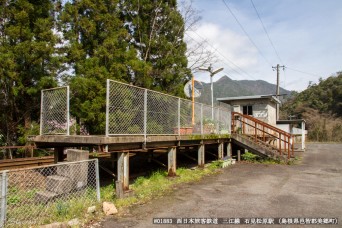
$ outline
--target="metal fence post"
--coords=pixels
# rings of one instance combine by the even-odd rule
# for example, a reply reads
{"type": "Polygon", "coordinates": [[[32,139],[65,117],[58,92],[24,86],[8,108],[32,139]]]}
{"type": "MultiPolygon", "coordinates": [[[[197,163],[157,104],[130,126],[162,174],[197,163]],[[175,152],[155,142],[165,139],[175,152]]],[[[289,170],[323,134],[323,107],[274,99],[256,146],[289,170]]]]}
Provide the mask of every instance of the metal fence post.
{"type": "Polygon", "coordinates": [[[148,91],[146,88],[144,91],[144,124],[143,122],[144,126],[144,142],[146,145],[147,137],[147,96],[148,91]]]}
{"type": "Polygon", "coordinates": [[[178,135],[180,135],[180,131],[181,117],[181,111],[180,113],[181,105],[181,101],[179,97],[178,99],[178,135]]]}
{"type": "Polygon", "coordinates": [[[105,133],[108,138],[109,134],[109,108],[110,102],[109,102],[110,86],[110,81],[111,80],[107,79],[106,92],[106,120],[105,133]]]}
{"type": "Polygon", "coordinates": [[[97,200],[99,203],[101,198],[100,193],[100,189],[99,174],[99,168],[98,159],[95,160],[95,165],[96,181],[96,188],[97,200]]]}
{"type": "Polygon", "coordinates": [[[65,87],[67,88],[67,108],[66,110],[67,114],[66,112],[67,125],[66,123],[67,131],[67,135],[70,135],[70,112],[69,97],[70,99],[69,95],[70,93],[69,86],[65,87]]]}
{"type": "Polygon", "coordinates": [[[217,115],[214,115],[217,117],[217,121],[215,121],[216,123],[216,130],[217,134],[220,134],[220,111],[219,107],[216,107],[215,110],[217,113],[217,115]]]}
{"type": "Polygon", "coordinates": [[[1,174],[1,200],[0,217],[0,227],[4,227],[4,226],[6,219],[6,215],[7,209],[6,211],[7,201],[7,171],[3,171],[1,174]]]}
{"type": "Polygon", "coordinates": [[[200,108],[201,106],[200,113],[200,121],[201,135],[203,135],[203,104],[201,104],[200,108]]]}
{"type": "Polygon", "coordinates": [[[44,112],[43,107],[43,98],[44,100],[43,94],[44,96],[43,90],[41,90],[41,100],[40,115],[40,135],[42,135],[43,131],[43,110],[44,112]]]}

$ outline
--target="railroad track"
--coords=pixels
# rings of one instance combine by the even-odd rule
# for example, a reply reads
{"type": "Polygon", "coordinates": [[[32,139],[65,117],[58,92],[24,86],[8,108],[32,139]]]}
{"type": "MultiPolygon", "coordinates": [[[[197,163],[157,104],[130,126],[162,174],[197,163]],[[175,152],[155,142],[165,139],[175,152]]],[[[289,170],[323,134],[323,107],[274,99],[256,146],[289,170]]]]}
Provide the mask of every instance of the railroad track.
{"type": "Polygon", "coordinates": [[[34,167],[40,167],[38,166],[53,164],[54,162],[54,157],[52,156],[44,156],[46,157],[42,157],[22,158],[13,159],[1,160],[0,163],[0,170],[5,170],[21,168],[34,167]]]}
{"type": "MultiPolygon", "coordinates": [[[[54,156],[46,156],[42,157],[21,158],[12,159],[0,160],[0,171],[3,170],[15,169],[19,168],[36,167],[47,165],[54,164],[54,156]]],[[[89,157],[90,159],[94,158],[103,159],[110,158],[110,154],[106,153],[100,153],[95,156],[91,154],[89,157]]]]}

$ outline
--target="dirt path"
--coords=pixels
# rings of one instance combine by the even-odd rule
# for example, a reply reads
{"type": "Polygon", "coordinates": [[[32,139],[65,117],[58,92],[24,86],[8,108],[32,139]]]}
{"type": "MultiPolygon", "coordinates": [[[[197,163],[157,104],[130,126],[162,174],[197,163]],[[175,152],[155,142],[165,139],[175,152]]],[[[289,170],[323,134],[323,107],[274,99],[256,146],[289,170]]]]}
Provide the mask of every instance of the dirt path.
{"type": "MultiPolygon", "coordinates": [[[[174,225],[152,225],[153,218],[165,217],[170,218],[256,218],[264,217],[269,218],[289,217],[298,218],[330,218],[337,217],[341,227],[342,221],[342,144],[309,144],[308,149],[305,153],[301,164],[289,166],[284,165],[238,164],[225,169],[220,174],[209,177],[197,183],[183,185],[169,195],[154,200],[148,204],[132,207],[125,216],[118,218],[108,218],[100,224],[104,227],[181,227],[174,225]]],[[[190,225],[186,227],[205,227],[202,225],[190,225]]],[[[263,227],[261,224],[256,227],[263,227]]]]}

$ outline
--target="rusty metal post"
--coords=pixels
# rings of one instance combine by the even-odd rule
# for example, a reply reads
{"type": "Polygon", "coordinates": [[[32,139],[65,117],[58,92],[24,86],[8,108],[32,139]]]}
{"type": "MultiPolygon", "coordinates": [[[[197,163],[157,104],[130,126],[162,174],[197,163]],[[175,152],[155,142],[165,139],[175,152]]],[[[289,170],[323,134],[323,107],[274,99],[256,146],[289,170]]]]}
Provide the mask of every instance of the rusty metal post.
{"type": "Polygon", "coordinates": [[[292,155],[294,158],[294,138],[292,134],[291,138],[292,148],[292,155]]]}
{"type": "Polygon", "coordinates": [[[281,144],[282,143],[281,136],[282,136],[280,132],[279,135],[279,152],[281,156],[282,154],[281,147],[282,149],[281,144]]]}
{"type": "Polygon", "coordinates": [[[223,158],[224,156],[224,143],[222,142],[218,144],[218,158],[219,160],[223,158]]]}
{"type": "Polygon", "coordinates": [[[129,190],[129,152],[120,152],[118,153],[117,168],[117,181],[116,187],[117,197],[122,196],[123,192],[129,190]]]}
{"type": "Polygon", "coordinates": [[[257,122],[255,122],[255,142],[257,142],[257,122]]]}
{"type": "Polygon", "coordinates": [[[176,152],[177,148],[175,147],[169,147],[168,150],[168,176],[176,176],[176,152]]]}
{"type": "Polygon", "coordinates": [[[203,141],[198,147],[198,166],[203,167],[204,167],[205,161],[205,144],[204,146],[203,141]]]}
{"type": "Polygon", "coordinates": [[[290,145],[291,147],[290,142],[290,136],[288,136],[288,159],[290,156],[290,145]]]}
{"type": "Polygon", "coordinates": [[[286,135],[284,135],[284,152],[285,154],[287,150],[287,146],[286,135]]]}

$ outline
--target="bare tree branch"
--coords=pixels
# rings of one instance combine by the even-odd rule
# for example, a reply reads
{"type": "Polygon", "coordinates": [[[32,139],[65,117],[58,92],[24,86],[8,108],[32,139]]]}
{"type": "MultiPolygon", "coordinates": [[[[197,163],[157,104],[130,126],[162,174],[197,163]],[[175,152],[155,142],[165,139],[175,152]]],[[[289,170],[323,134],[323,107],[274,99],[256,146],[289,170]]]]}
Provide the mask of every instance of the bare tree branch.
{"type": "Polygon", "coordinates": [[[188,33],[192,31],[196,31],[198,25],[201,18],[199,15],[201,13],[193,7],[193,1],[191,0],[190,1],[186,0],[182,0],[179,5],[180,11],[183,17],[185,24],[185,33],[187,36],[187,38],[184,38],[187,45],[187,51],[186,55],[188,59],[188,66],[192,72],[197,72],[198,68],[206,66],[212,63],[217,61],[218,59],[215,53],[212,49],[208,47],[206,40],[198,41],[191,37],[188,33]]]}

